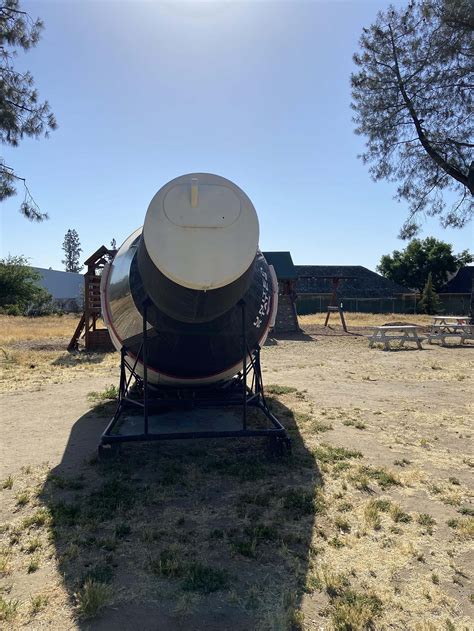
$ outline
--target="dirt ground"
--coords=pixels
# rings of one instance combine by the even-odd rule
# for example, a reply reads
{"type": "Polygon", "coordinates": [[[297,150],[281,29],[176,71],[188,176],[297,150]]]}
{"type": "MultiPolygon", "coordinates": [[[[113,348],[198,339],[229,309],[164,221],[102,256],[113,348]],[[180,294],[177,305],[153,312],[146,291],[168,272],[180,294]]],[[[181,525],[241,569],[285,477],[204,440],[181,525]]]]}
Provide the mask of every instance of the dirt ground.
{"type": "MultiPolygon", "coordinates": [[[[413,629],[421,631],[473,629],[474,599],[471,570],[474,566],[473,443],[473,386],[474,344],[444,347],[424,343],[422,351],[409,349],[388,352],[367,346],[368,325],[400,320],[400,316],[347,315],[350,333],[346,336],[339,326],[324,330],[317,315],[300,319],[305,333],[270,339],[261,354],[265,380],[273,409],[289,430],[293,444],[292,456],[274,459],[262,443],[207,441],[127,447],[116,461],[98,463],[95,448],[114,407],[112,385],[118,382],[118,354],[68,354],[64,350],[75,323],[73,318],[24,319],[0,317],[1,378],[0,383],[0,628],[124,630],[293,629],[413,629]]],[[[427,317],[409,316],[404,320],[427,325],[427,317]]]]}

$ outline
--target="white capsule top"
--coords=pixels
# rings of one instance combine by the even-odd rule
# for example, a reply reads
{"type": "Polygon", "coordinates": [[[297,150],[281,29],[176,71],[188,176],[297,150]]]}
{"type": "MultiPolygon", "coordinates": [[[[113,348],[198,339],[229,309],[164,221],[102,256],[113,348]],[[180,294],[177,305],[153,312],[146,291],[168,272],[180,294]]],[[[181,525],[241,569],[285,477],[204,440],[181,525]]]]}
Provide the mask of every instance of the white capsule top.
{"type": "Polygon", "coordinates": [[[159,190],[148,207],[143,230],[143,235],[146,249],[153,262],[164,275],[181,286],[198,290],[210,290],[225,286],[236,280],[248,269],[256,254],[259,236],[258,218],[253,204],[244,192],[232,182],[217,175],[202,173],[194,173],[175,178],[159,190]]]}

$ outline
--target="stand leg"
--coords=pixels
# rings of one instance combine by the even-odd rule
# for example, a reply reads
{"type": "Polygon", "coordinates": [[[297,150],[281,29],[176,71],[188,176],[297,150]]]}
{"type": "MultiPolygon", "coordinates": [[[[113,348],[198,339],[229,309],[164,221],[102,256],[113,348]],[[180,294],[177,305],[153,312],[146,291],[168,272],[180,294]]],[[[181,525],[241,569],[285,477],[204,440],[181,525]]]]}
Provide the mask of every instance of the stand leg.
{"type": "Polygon", "coordinates": [[[242,419],[244,432],[247,428],[247,360],[247,351],[246,328],[246,312],[245,303],[243,300],[241,303],[242,315],[242,377],[243,399],[243,417],[242,419]]]}
{"type": "Polygon", "coordinates": [[[143,346],[142,350],[143,372],[143,403],[144,425],[144,434],[147,435],[148,433],[148,395],[147,360],[147,310],[148,304],[146,300],[143,305],[143,346]]]}
{"type": "Polygon", "coordinates": [[[255,364],[254,368],[255,382],[255,394],[260,395],[262,391],[261,377],[260,354],[260,349],[258,346],[255,351],[255,364]]]}
{"type": "Polygon", "coordinates": [[[122,346],[121,351],[120,377],[119,390],[119,402],[125,397],[126,393],[126,386],[125,363],[125,355],[126,355],[124,346],[122,346]]]}

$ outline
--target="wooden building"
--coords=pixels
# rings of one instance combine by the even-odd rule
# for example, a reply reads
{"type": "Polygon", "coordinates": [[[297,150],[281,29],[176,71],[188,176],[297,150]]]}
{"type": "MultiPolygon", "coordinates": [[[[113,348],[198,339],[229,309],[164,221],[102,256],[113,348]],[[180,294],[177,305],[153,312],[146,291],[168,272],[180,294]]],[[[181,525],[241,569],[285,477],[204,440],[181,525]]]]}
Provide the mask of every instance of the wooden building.
{"type": "Polygon", "coordinates": [[[295,265],[298,278],[295,288],[298,295],[297,307],[300,314],[326,312],[332,302],[334,289],[332,279],[336,278],[340,279],[337,289],[337,302],[346,311],[384,313],[413,313],[416,308],[416,293],[362,266],[342,265],[295,265]]]}
{"type": "Polygon", "coordinates": [[[457,315],[469,315],[474,316],[474,265],[461,267],[454,276],[439,290],[438,294],[442,304],[443,313],[457,315]]]}

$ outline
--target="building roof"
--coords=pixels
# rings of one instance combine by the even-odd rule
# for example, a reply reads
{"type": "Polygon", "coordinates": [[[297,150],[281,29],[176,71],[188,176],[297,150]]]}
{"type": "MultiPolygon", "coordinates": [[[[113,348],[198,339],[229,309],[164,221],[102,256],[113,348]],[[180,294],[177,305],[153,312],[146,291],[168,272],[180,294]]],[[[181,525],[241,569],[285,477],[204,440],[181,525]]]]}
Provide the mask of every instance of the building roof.
{"type": "Polygon", "coordinates": [[[461,267],[456,274],[439,290],[439,293],[451,293],[470,294],[472,290],[472,286],[474,274],[474,265],[461,267]]]}
{"type": "Polygon", "coordinates": [[[102,257],[106,256],[114,256],[117,250],[113,249],[109,249],[103,245],[84,261],[84,264],[88,266],[97,263],[102,257]]]}
{"type": "Polygon", "coordinates": [[[289,251],[279,251],[275,252],[262,252],[269,265],[274,267],[276,275],[279,280],[294,280],[298,276],[289,251]]]}
{"type": "Polygon", "coordinates": [[[298,294],[331,294],[333,290],[332,278],[341,278],[338,289],[338,293],[341,298],[384,298],[402,294],[412,294],[412,290],[398,284],[362,266],[333,266],[311,265],[295,265],[298,276],[296,290],[298,294]]]}
{"type": "Polygon", "coordinates": [[[84,287],[84,276],[79,273],[67,272],[49,269],[34,267],[33,269],[42,276],[38,283],[47,290],[51,294],[54,299],[76,299],[80,298],[84,287]]]}

